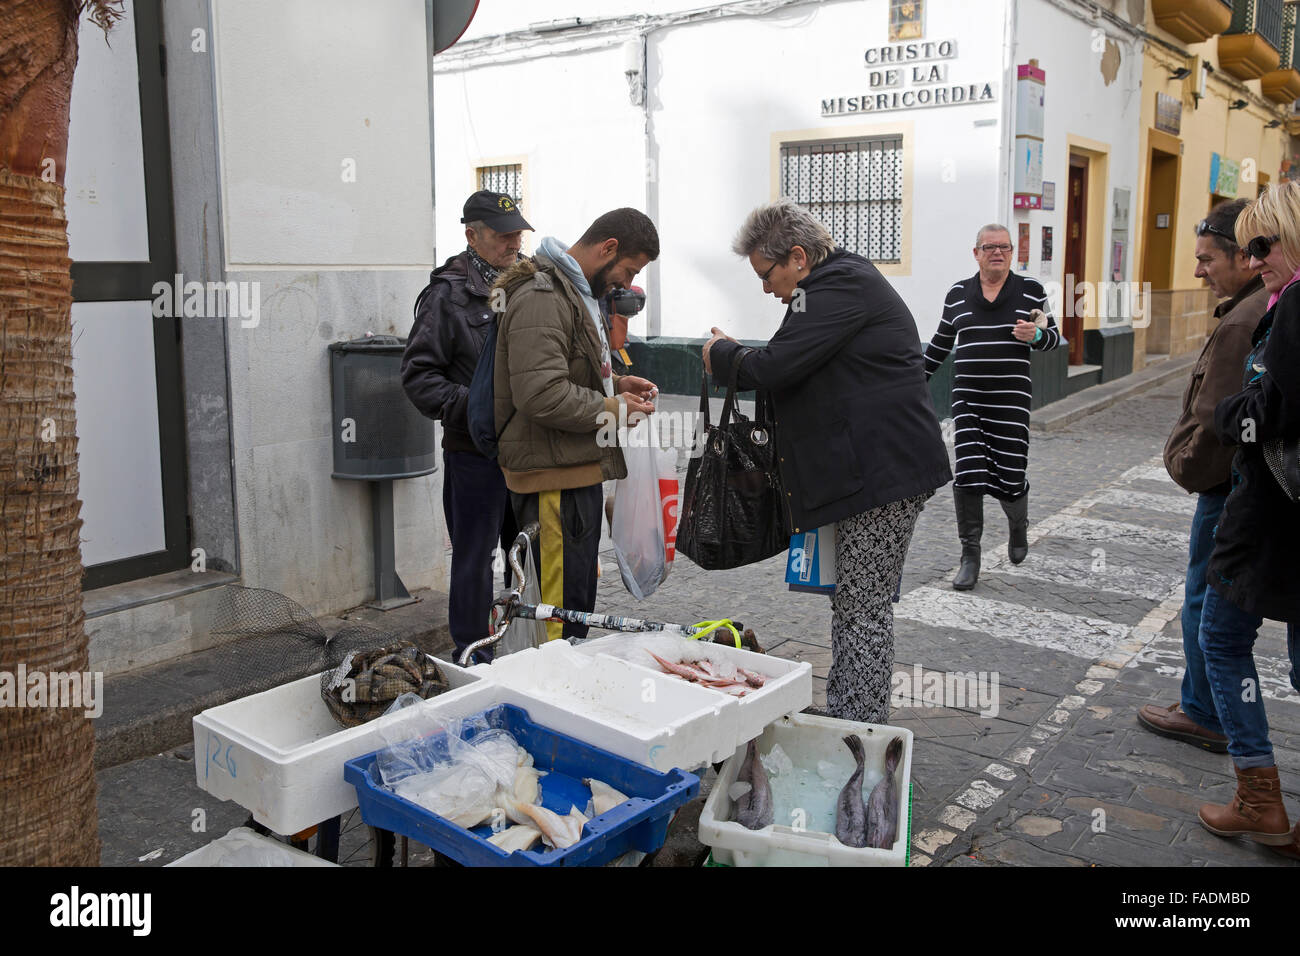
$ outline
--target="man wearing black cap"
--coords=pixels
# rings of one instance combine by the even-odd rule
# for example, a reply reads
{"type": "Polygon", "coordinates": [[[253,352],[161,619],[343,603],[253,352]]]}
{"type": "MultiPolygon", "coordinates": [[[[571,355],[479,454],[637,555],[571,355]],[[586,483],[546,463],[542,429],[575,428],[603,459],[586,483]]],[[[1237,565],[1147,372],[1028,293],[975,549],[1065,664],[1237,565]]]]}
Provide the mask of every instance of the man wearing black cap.
{"type": "Polygon", "coordinates": [[[402,381],[409,399],[424,415],[443,422],[443,507],[452,546],[449,623],[457,654],[488,634],[492,589],[493,552],[499,540],[507,548],[516,532],[504,478],[496,462],[481,455],[470,438],[466,416],[468,389],[494,315],[489,305],[490,290],[499,273],[518,262],[523,230],[532,230],[509,195],[482,190],[469,197],[462,210],[468,247],[435,270],[416,301],[414,322],[402,362],[402,381]]]}

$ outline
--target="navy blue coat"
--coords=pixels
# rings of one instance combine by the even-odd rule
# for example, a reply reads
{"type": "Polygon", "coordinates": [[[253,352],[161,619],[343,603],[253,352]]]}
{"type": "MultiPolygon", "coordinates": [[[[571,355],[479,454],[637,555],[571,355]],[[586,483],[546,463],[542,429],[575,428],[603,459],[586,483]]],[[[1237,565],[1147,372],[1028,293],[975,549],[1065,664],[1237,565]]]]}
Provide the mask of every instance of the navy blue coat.
{"type": "Polygon", "coordinates": [[[897,293],[869,260],[838,248],[799,282],[805,310],[796,313],[793,300],[778,331],[764,348],[751,350],[721,339],[710,349],[710,362],[716,383],[727,383],[733,363],[740,361],[738,388],[768,390],[774,406],[779,469],[788,495],[792,531],[806,531],[897,500],[932,492],[953,479],[926,378],[918,332],[910,311],[897,293]]]}

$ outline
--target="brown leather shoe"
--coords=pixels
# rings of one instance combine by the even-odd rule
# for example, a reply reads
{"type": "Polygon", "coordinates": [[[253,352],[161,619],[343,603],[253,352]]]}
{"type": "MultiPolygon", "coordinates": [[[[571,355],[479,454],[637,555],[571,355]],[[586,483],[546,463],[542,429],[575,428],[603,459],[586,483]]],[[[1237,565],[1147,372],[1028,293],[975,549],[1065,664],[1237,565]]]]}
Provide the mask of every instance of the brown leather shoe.
{"type": "Polygon", "coordinates": [[[1146,728],[1159,735],[1194,744],[1215,753],[1227,753],[1227,738],[1204,728],[1197,724],[1181,710],[1180,704],[1176,703],[1166,708],[1153,705],[1145,705],[1138,711],[1138,720],[1146,728]]]}
{"type": "Polygon", "coordinates": [[[1207,804],[1201,807],[1198,816],[1203,825],[1213,834],[1225,837],[1247,835],[1257,842],[1272,846],[1284,846],[1292,842],[1292,833],[1283,802],[1277,766],[1240,769],[1234,766],[1238,781],[1237,792],[1227,806],[1207,804]]]}
{"type": "Polygon", "coordinates": [[[1293,860],[1300,861],[1300,822],[1291,833],[1291,842],[1287,844],[1270,846],[1271,851],[1293,860]]]}

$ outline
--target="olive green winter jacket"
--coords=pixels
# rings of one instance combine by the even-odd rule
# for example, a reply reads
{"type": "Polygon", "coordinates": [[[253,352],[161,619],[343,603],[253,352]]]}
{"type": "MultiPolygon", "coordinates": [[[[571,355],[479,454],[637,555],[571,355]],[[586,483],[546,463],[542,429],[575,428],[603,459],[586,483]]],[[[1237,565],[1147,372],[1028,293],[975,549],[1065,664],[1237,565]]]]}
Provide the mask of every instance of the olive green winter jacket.
{"type": "Polygon", "coordinates": [[[513,266],[498,279],[492,294],[505,293],[505,311],[499,318],[494,381],[494,415],[499,434],[498,457],[509,490],[520,494],[584,487],[627,475],[622,452],[618,447],[599,447],[596,437],[603,424],[618,413],[618,399],[604,395],[600,369],[600,341],[581,295],[553,261],[541,254],[513,266]]]}

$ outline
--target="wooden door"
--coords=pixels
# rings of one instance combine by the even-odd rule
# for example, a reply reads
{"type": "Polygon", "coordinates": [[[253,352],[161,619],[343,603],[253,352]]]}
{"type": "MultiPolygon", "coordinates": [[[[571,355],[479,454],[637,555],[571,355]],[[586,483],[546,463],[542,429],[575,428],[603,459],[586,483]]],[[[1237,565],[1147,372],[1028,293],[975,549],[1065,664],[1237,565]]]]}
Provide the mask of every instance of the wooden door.
{"type": "MultiPolygon", "coordinates": [[[[1088,158],[1071,153],[1067,189],[1065,239],[1065,289],[1072,289],[1071,275],[1075,284],[1084,282],[1085,256],[1086,245],[1088,158]]],[[[1063,302],[1065,336],[1069,343],[1069,364],[1074,365],[1083,364],[1083,316],[1075,314],[1072,301],[1063,302]]]]}

